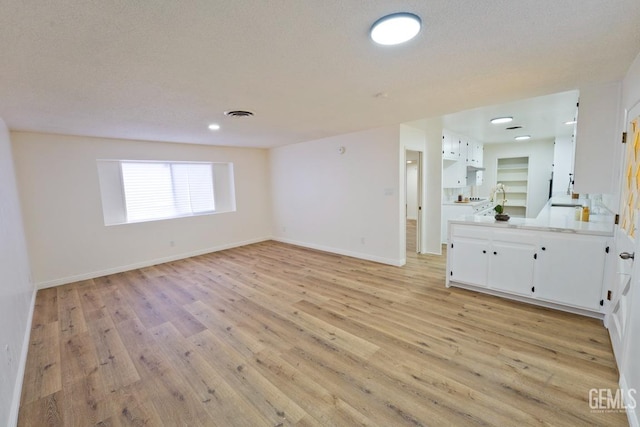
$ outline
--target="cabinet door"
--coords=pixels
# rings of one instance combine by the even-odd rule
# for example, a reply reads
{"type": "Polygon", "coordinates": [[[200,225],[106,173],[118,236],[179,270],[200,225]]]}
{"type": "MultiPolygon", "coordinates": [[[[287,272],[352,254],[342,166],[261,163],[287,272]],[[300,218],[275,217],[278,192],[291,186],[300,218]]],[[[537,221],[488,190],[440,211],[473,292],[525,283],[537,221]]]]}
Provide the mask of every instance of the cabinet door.
{"type": "Polygon", "coordinates": [[[457,161],[453,162],[445,160],[443,161],[442,182],[442,188],[459,188],[467,185],[466,164],[462,161],[457,161]]]}
{"type": "Polygon", "coordinates": [[[450,280],[463,283],[479,286],[487,286],[487,273],[488,267],[487,260],[489,251],[488,246],[488,242],[484,240],[462,237],[454,237],[452,241],[453,247],[449,246],[450,255],[452,258],[450,276],[450,280]]]}
{"type": "Polygon", "coordinates": [[[452,160],[456,161],[460,159],[460,150],[458,137],[449,131],[447,130],[443,130],[442,137],[442,153],[443,159],[452,160]]]}
{"type": "Polygon", "coordinates": [[[483,167],[483,159],[484,147],[482,143],[476,142],[474,148],[474,153],[475,165],[478,167],[483,167]]]}
{"type": "Polygon", "coordinates": [[[536,245],[511,242],[494,241],[489,254],[489,265],[488,282],[490,288],[511,293],[530,296],[532,291],[534,276],[534,257],[536,249],[536,245]]]}
{"type": "Polygon", "coordinates": [[[595,236],[573,236],[557,233],[545,233],[542,237],[536,265],[535,297],[572,306],[594,310],[599,310],[602,297],[602,291],[606,254],[606,238],[595,236]]]}

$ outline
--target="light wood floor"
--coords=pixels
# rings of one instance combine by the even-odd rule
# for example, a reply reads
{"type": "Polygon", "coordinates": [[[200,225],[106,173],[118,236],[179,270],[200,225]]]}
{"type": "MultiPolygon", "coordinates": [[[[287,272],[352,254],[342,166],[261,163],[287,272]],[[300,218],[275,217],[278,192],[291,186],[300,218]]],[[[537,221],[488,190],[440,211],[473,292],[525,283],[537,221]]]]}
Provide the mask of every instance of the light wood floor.
{"type": "Polygon", "coordinates": [[[591,413],[588,402],[589,388],[617,388],[617,374],[608,336],[600,321],[444,286],[444,257],[409,254],[407,267],[398,268],[273,242],[266,242],[49,289],[38,291],[19,418],[19,426],[289,426],[342,426],[557,425],[561,426],[626,425],[625,413],[591,413]]]}

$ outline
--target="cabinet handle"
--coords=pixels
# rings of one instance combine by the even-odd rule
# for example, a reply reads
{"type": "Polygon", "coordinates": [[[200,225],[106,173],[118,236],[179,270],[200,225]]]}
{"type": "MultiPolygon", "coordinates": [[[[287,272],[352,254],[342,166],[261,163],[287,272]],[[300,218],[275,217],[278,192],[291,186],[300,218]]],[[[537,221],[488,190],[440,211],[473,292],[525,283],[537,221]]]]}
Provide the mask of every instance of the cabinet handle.
{"type": "Polygon", "coordinates": [[[495,255],[497,255],[497,252],[495,251],[492,253],[495,255]]]}
{"type": "Polygon", "coordinates": [[[544,247],[540,248],[544,251],[546,251],[546,247],[544,247]]]}
{"type": "Polygon", "coordinates": [[[632,259],[633,261],[635,253],[634,253],[623,252],[619,254],[619,257],[624,260],[632,259]]]}
{"type": "Polygon", "coordinates": [[[482,253],[485,254],[486,254],[486,250],[483,250],[482,253]]]}

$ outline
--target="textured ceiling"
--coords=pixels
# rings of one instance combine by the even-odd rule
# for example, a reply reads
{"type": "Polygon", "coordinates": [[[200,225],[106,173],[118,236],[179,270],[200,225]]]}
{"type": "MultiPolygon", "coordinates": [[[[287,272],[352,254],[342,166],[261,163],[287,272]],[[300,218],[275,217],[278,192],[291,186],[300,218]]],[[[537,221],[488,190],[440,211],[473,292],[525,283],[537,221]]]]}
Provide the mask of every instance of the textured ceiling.
{"type": "Polygon", "coordinates": [[[94,136],[223,145],[269,147],[456,112],[461,110],[575,89],[586,85],[621,79],[640,49],[640,2],[636,0],[528,0],[458,1],[266,0],[134,1],[58,1],[4,0],[0,14],[0,115],[11,129],[94,136]],[[424,26],[417,39],[398,47],[375,46],[367,37],[370,24],[386,13],[408,11],[421,15],[424,26]],[[225,118],[224,110],[245,109],[255,112],[253,119],[225,118]],[[223,128],[215,133],[206,128],[210,122],[219,122],[223,128]]]}

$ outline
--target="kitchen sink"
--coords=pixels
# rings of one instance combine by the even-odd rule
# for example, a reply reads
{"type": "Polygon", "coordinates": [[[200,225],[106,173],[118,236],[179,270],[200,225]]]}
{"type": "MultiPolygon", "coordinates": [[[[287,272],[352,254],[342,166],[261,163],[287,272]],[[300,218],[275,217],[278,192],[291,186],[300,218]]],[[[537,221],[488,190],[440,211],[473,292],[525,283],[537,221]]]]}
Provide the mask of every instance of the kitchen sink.
{"type": "Polygon", "coordinates": [[[571,207],[573,208],[577,206],[582,206],[579,204],[561,203],[553,203],[552,202],[551,207],[571,207]]]}

